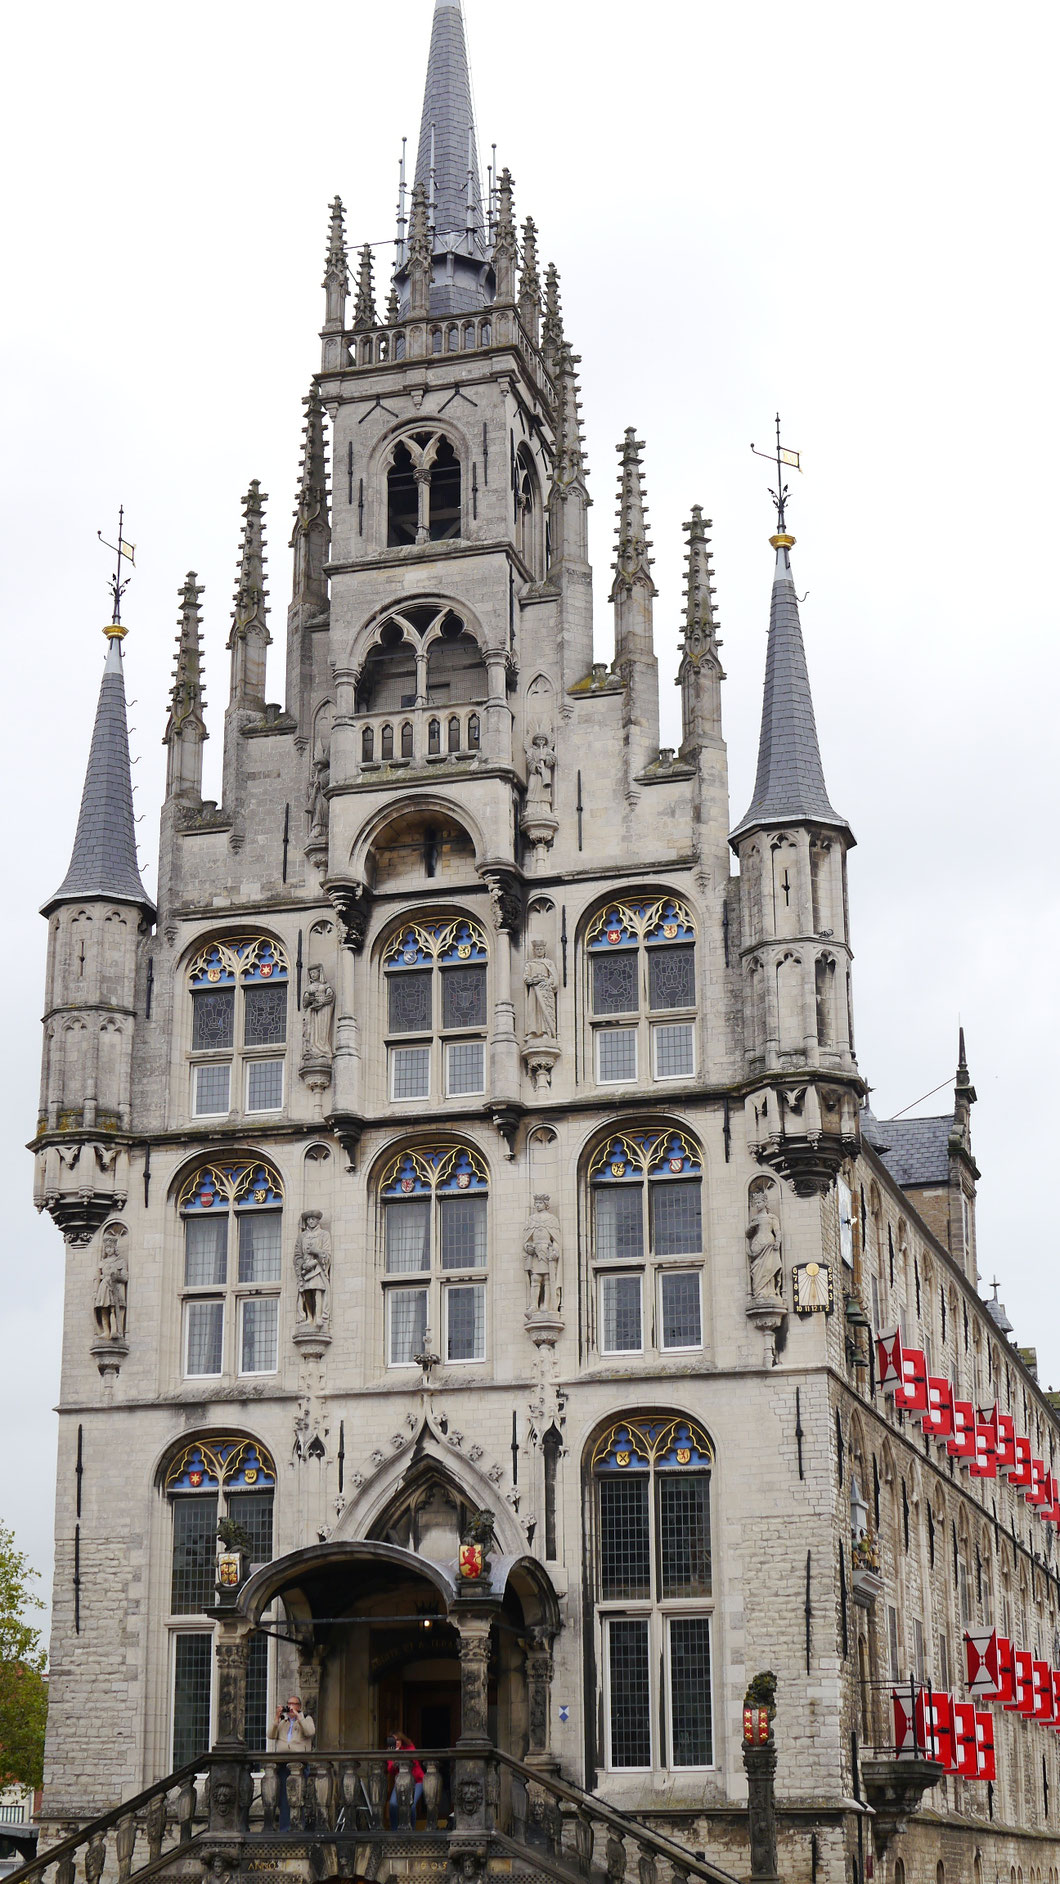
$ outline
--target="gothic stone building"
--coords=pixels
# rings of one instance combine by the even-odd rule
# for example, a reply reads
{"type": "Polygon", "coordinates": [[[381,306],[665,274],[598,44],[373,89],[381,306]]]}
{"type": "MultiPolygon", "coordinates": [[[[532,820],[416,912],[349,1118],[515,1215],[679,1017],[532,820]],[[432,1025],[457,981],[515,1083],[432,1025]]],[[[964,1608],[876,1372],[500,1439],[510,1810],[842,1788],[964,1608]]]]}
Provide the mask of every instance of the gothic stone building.
{"type": "Polygon", "coordinates": [[[897,1758],[891,1684],[923,1682],[967,1701],[963,1632],[997,1630],[1025,1656],[1060,1664],[1055,1522],[1012,1470],[977,1477],[916,1423],[918,1367],[954,1399],[1007,1410],[1048,1474],[1060,1454],[1056,1413],[977,1285],[970,1082],[962,1048],[951,1116],[876,1123],[854,1053],[846,865],[853,834],[825,787],[784,523],[777,532],[757,781],[745,814],[730,817],[708,523],[692,508],[681,660],[682,744],[661,751],[640,441],[620,444],[613,661],[593,663],[587,479],[576,370],[554,268],[540,273],[532,220],[517,228],[507,171],[481,190],[459,0],[436,0],[418,161],[381,312],[367,248],[350,286],[342,204],[331,207],[321,368],[308,391],[282,706],[268,701],[263,492],[249,486],[233,624],[221,802],[201,797],[205,719],[197,578],[182,587],[156,903],[142,885],[133,837],[120,624],[112,626],[70,870],[50,902],[36,1192],[67,1244],[46,1818],[52,1840],[105,1814],[84,1846],[86,1880],[162,1865],[174,1825],[173,1874],[279,1873],[704,1879],[774,1871],[768,1808],[748,1822],[743,1697],[756,1674],[776,1673],[776,1724],[750,1766],[776,1764],[776,1866],[784,1880],[978,1881],[1057,1876],[1058,1734],[1025,1706],[994,1711],[996,1766],[897,1758]],[[316,1718],[315,1765],[290,1767],[288,1828],[265,1727],[294,1688],[316,1718]],[[433,1752],[420,1802],[405,1769],[391,1831],[376,1750],[394,1729],[433,1752]],[[901,1327],[907,1386],[887,1393],[873,1338],[901,1327]]]}

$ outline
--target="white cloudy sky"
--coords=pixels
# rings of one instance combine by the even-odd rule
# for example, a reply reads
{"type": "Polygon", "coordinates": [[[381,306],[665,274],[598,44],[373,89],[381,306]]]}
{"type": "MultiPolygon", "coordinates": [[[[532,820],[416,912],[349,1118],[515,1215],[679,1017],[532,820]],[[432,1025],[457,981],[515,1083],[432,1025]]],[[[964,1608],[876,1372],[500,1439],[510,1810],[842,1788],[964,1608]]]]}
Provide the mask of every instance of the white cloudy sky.
{"type": "MultiPolygon", "coordinates": [[[[1060,1382],[1051,1108],[1056,1061],[1056,581],[1049,573],[1058,500],[1054,91],[1060,20],[1055,4],[893,0],[887,8],[828,0],[674,0],[657,7],[544,0],[517,10],[466,0],[482,150],[495,140],[563,278],[568,331],[581,355],[595,507],[599,656],[611,655],[606,589],[618,437],[629,423],[643,436],[658,578],[657,631],[663,671],[674,671],[683,520],[695,501],[713,518],[734,816],[751,795],[770,578],[768,468],[750,456],[778,405],[805,466],[792,510],[796,571],[829,786],[860,840],[851,867],[859,1057],[884,1117],[951,1077],[961,1016],[980,1099],[974,1118],[984,1275],[997,1274],[1020,1340],[1037,1343],[1043,1380],[1060,1382]]],[[[205,583],[210,697],[219,726],[242,490],[254,475],[269,493],[275,632],[281,635],[303,395],[317,359],[327,202],[340,191],[354,242],[391,236],[400,134],[415,139],[431,12],[428,0],[389,6],[186,0],[179,9],[61,0],[9,16],[3,147],[3,600],[6,654],[6,1077],[3,1083],[5,1382],[0,1512],[42,1569],[49,1559],[63,1244],[30,1205],[45,929],[35,910],[64,874],[103,653],[106,566],[95,533],[110,534],[120,499],[139,548],[126,647],[142,858],[153,873],[164,717],[179,580],[191,565],[205,583]]]]}

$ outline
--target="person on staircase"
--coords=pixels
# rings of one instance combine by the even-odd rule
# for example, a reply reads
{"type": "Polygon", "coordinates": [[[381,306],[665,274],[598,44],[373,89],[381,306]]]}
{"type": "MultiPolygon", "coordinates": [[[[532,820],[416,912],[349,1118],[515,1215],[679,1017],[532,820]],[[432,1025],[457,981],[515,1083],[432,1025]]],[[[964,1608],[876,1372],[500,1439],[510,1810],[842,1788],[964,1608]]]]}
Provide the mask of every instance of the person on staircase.
{"type": "MultiPolygon", "coordinates": [[[[387,1776],[391,1786],[389,1799],[390,1821],[391,1831],[397,1828],[398,1816],[397,1780],[400,1768],[398,1761],[390,1760],[387,1765],[387,1776]]],[[[423,1793],[424,1770],[418,1760],[412,1760],[411,1767],[414,1789],[411,1813],[411,1827],[415,1828],[420,1804],[423,1793]]],[[[392,1751],[415,1752],[414,1742],[402,1732],[393,1732],[387,1736],[387,1747],[392,1751]]]]}
{"type": "MultiPolygon", "coordinates": [[[[306,1755],[311,1751],[315,1735],[315,1723],[313,1717],[303,1713],[301,1699],[292,1695],[284,1706],[277,1706],[275,1721],[268,1728],[267,1739],[277,1751],[288,1751],[293,1755],[306,1755]]],[[[279,1764],[278,1829],[284,1832],[290,1828],[290,1810],[288,1798],[288,1764],[279,1764]]]]}

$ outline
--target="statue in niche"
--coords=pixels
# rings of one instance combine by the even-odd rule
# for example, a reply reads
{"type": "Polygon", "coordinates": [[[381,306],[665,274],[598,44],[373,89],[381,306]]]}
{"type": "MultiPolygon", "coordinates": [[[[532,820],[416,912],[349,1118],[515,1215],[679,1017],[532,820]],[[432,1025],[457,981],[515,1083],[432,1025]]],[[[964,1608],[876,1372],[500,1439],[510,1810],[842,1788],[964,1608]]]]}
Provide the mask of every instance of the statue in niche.
{"type": "Polygon", "coordinates": [[[331,1036],[334,1013],[335,992],[327,980],[321,965],[313,964],[308,968],[307,980],[302,999],[303,1059],[330,1063],[332,1056],[331,1036]]]}
{"type": "Polygon", "coordinates": [[[97,1330],[101,1339],[109,1341],[124,1341],[126,1329],[128,1263],[122,1249],[125,1233],[120,1226],[114,1225],[104,1230],[96,1293],[93,1308],[97,1330]]]}
{"type": "Polygon", "coordinates": [[[328,803],[326,794],[330,779],[330,763],[328,750],[326,749],[312,763],[307,802],[307,809],[309,821],[309,843],[326,841],[328,825],[328,803]]]}
{"type": "Polygon", "coordinates": [[[556,1287],[561,1250],[559,1219],[550,1209],[550,1194],[536,1194],[527,1223],[523,1245],[528,1286],[528,1315],[556,1313],[556,1287]]]}
{"type": "Polygon", "coordinates": [[[558,977],[556,967],[546,952],[546,942],[538,939],[531,942],[531,952],[524,969],[524,984],[526,992],[525,1034],[527,1039],[542,1039],[553,1040],[557,1038],[558,977]]]}
{"type": "Polygon", "coordinates": [[[302,1213],[294,1250],[294,1263],[302,1320],[312,1326],[321,1326],[329,1320],[329,1299],[332,1245],[330,1235],[324,1227],[322,1211],[311,1209],[302,1213]]]}
{"type": "Polygon", "coordinates": [[[783,1259],[780,1221],[772,1207],[774,1186],[769,1179],[750,1191],[750,1215],[746,1230],[752,1297],[762,1301],[782,1300],[783,1259]]]}
{"type": "Polygon", "coordinates": [[[525,747],[528,769],[527,790],[523,817],[531,819],[537,816],[551,817],[553,804],[552,780],[556,762],[556,755],[549,732],[539,727],[532,734],[525,747]]]}

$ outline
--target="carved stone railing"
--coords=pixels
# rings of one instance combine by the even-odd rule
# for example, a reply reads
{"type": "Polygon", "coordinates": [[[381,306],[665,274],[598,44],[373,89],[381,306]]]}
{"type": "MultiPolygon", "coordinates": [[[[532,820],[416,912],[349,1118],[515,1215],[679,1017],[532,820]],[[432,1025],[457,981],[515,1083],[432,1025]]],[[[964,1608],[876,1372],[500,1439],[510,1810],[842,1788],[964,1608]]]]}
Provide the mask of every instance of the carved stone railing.
{"type": "Polygon", "coordinates": [[[475,703],[430,707],[424,706],[358,715],[355,722],[354,763],[357,775],[369,774],[392,767],[425,767],[480,758],[485,741],[486,701],[475,703]]]}
{"type": "Polygon", "coordinates": [[[13,1884],[137,1884],[192,1852],[208,1867],[216,1843],[231,1870],[236,1850],[267,1852],[281,1866],[287,1843],[341,1846],[346,1856],[335,1864],[342,1874],[374,1875],[390,1841],[399,1838],[406,1854],[410,1838],[425,1856],[445,1857],[474,1849],[484,1860],[493,1852],[507,1873],[522,1853],[529,1867],[569,1884],[581,1879],[597,1884],[735,1884],[728,1873],[692,1854],[666,1836],[539,1766],[528,1765],[484,1743],[443,1750],[250,1753],[217,1749],[85,1826],[10,1875],[13,1884]],[[423,1770],[422,1790],[418,1794],[414,1764],[423,1770]]]}
{"type": "Polygon", "coordinates": [[[197,1819],[202,1829],[206,1807],[197,1784],[209,1770],[208,1755],[175,1772],[45,1850],[9,1876],[18,1878],[20,1884],[73,1884],[82,1877],[86,1884],[98,1884],[104,1873],[124,1884],[135,1873],[141,1879],[160,1869],[193,1840],[197,1819]]]}

